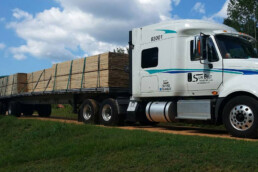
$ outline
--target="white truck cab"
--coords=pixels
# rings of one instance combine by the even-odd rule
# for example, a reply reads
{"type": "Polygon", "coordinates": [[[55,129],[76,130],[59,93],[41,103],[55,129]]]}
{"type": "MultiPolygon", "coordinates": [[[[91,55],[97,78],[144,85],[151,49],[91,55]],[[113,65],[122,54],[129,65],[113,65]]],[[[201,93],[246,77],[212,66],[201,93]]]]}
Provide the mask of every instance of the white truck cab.
{"type": "Polygon", "coordinates": [[[140,111],[145,111],[145,115],[141,120],[145,118],[152,122],[172,122],[178,119],[212,120],[218,123],[223,122],[232,135],[242,137],[252,137],[257,134],[258,126],[258,60],[258,56],[253,45],[255,39],[245,34],[238,32],[234,29],[225,25],[201,20],[175,20],[134,29],[130,33],[130,43],[131,73],[132,95],[128,109],[128,116],[139,118],[140,111]]]}

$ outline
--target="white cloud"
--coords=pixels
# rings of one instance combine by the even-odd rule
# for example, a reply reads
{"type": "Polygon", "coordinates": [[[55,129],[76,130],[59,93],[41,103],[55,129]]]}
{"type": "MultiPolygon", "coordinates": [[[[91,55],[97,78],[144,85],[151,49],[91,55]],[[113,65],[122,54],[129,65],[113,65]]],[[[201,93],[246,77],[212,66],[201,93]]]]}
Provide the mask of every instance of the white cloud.
{"type": "Polygon", "coordinates": [[[229,1],[230,0],[226,0],[222,7],[218,12],[214,14],[209,17],[204,16],[203,19],[206,20],[212,21],[216,20],[220,20],[228,17],[227,12],[229,1]]]}
{"type": "MultiPolygon", "coordinates": [[[[26,41],[26,44],[16,47],[9,48],[16,59],[24,59],[28,54],[39,58],[50,58],[54,61],[57,61],[71,58],[76,56],[79,53],[92,55],[93,54],[109,51],[113,51],[116,47],[122,47],[127,45],[128,39],[128,33],[132,28],[146,25],[169,19],[171,15],[170,13],[172,9],[171,4],[171,0],[133,0],[129,1],[113,0],[108,1],[104,0],[84,1],[86,0],[55,0],[60,4],[62,8],[52,8],[36,14],[35,16],[19,9],[13,10],[13,15],[16,20],[12,22],[8,23],[7,27],[14,29],[18,36],[26,41]]],[[[181,0],[174,0],[176,6],[181,0]]]]}
{"type": "Polygon", "coordinates": [[[175,6],[178,6],[181,0],[172,0],[173,3],[174,1],[175,6]]]}
{"type": "Polygon", "coordinates": [[[6,19],[3,17],[1,17],[0,20],[0,22],[4,22],[6,19]]]}
{"type": "Polygon", "coordinates": [[[229,1],[230,0],[226,0],[226,1],[220,11],[213,15],[212,17],[214,18],[218,17],[216,18],[227,18],[228,14],[227,16],[227,12],[229,1]]]}
{"type": "Polygon", "coordinates": [[[204,14],[205,14],[206,10],[205,12],[205,4],[201,3],[202,2],[198,2],[193,6],[192,10],[199,13],[204,14]]]}
{"type": "Polygon", "coordinates": [[[14,54],[14,58],[18,60],[22,60],[26,59],[26,56],[23,54],[14,54]]]}
{"type": "Polygon", "coordinates": [[[17,19],[32,19],[32,15],[27,12],[21,10],[17,8],[13,10],[13,17],[15,17],[17,19]]]}
{"type": "Polygon", "coordinates": [[[0,43],[0,50],[1,50],[5,49],[6,45],[4,43],[0,43]]]}

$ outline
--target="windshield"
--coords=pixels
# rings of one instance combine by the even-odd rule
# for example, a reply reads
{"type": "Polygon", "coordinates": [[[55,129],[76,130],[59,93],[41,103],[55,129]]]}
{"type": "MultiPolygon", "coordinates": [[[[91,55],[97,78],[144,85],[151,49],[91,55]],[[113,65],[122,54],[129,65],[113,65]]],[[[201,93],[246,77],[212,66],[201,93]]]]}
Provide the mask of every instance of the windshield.
{"type": "Polygon", "coordinates": [[[258,58],[257,52],[254,50],[254,46],[248,41],[242,38],[225,35],[216,35],[215,37],[219,48],[221,52],[222,57],[226,59],[229,58],[239,59],[248,58],[258,58]]]}

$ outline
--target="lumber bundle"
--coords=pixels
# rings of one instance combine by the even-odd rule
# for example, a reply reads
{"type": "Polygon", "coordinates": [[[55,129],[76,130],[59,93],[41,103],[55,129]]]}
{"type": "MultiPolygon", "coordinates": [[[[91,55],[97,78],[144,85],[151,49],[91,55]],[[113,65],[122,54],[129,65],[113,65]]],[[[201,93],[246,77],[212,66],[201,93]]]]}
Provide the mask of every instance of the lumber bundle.
{"type": "Polygon", "coordinates": [[[27,76],[27,86],[28,92],[35,92],[50,91],[50,89],[46,89],[49,87],[47,87],[50,83],[52,79],[53,72],[53,68],[48,68],[50,69],[46,69],[30,73],[27,76]]]}
{"type": "Polygon", "coordinates": [[[27,83],[26,85],[27,78],[27,74],[25,73],[16,73],[18,74],[11,75],[6,77],[0,78],[0,95],[2,96],[6,96],[20,93],[25,92],[27,92],[27,83]]]}
{"type": "Polygon", "coordinates": [[[28,86],[28,92],[56,91],[60,90],[79,89],[87,88],[108,87],[128,87],[129,77],[129,73],[125,72],[125,68],[129,63],[128,55],[108,52],[103,54],[93,56],[85,58],[76,59],[71,61],[67,61],[62,63],[53,64],[52,68],[39,71],[28,74],[27,80],[28,86]]]}
{"type": "Polygon", "coordinates": [[[98,55],[66,62],[61,63],[53,65],[54,71],[53,78],[53,82],[49,85],[55,90],[77,89],[86,88],[111,87],[128,87],[129,78],[129,74],[125,72],[125,67],[128,66],[129,60],[127,54],[109,53],[111,52],[98,55]]]}
{"type": "Polygon", "coordinates": [[[74,89],[92,88],[107,87],[128,87],[129,79],[129,74],[125,70],[129,63],[128,55],[124,54],[114,53],[109,52],[107,53],[101,54],[89,57],[78,59],[61,63],[55,64],[50,68],[26,74],[24,73],[19,73],[2,78],[0,78],[0,96],[6,96],[26,92],[35,92],[54,91],[74,89]]]}

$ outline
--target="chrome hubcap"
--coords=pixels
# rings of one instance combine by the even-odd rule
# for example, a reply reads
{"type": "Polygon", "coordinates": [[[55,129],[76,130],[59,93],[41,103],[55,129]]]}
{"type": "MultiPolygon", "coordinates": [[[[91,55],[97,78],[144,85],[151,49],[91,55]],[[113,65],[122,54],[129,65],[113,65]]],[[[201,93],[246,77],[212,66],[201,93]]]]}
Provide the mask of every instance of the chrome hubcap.
{"type": "Polygon", "coordinates": [[[11,115],[12,113],[10,106],[8,109],[8,115],[11,115]]]}
{"type": "Polygon", "coordinates": [[[240,131],[244,131],[250,128],[253,124],[254,120],[254,116],[253,112],[251,108],[245,105],[237,105],[231,110],[229,118],[231,125],[236,129],[240,131]]]}
{"type": "Polygon", "coordinates": [[[89,120],[91,118],[93,111],[92,113],[92,109],[90,105],[85,105],[83,109],[83,116],[85,120],[89,120]]]}
{"type": "Polygon", "coordinates": [[[112,109],[110,105],[106,104],[106,106],[105,104],[102,110],[102,117],[104,121],[109,121],[111,119],[112,115],[112,109]]]}

